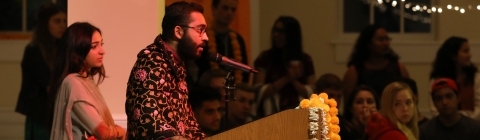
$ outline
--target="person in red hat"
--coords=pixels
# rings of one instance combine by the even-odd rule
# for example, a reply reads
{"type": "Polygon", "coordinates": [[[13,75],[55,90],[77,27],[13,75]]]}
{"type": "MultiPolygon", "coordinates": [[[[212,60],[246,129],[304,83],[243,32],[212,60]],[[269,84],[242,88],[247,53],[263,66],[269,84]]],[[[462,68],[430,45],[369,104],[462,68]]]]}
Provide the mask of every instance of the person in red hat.
{"type": "Polygon", "coordinates": [[[433,118],[429,121],[420,126],[420,139],[450,140],[450,139],[473,140],[480,138],[480,123],[472,119],[461,114],[458,109],[459,102],[458,89],[457,85],[455,81],[449,78],[437,78],[433,83],[431,87],[431,96],[434,106],[437,108],[439,115],[433,118]]]}

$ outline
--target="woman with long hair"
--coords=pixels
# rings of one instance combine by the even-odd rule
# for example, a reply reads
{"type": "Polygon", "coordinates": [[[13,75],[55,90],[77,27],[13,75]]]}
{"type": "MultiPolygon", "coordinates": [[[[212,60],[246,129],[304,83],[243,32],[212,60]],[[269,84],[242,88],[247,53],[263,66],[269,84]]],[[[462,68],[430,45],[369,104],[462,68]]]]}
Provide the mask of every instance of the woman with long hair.
{"type": "Polygon", "coordinates": [[[125,139],[125,130],[119,126],[115,124],[109,109],[98,87],[105,77],[105,72],[103,64],[103,57],[105,53],[103,46],[103,40],[100,29],[86,22],[78,22],[69,26],[60,41],[57,54],[52,81],[52,88],[56,91],[54,119],[51,136],[51,140],[63,139],[64,140],[73,140],[88,139],[94,137],[97,139],[125,139]],[[97,82],[94,81],[94,76],[97,76],[97,82]]]}
{"type": "MultiPolygon", "coordinates": [[[[472,56],[470,52],[470,47],[466,38],[453,36],[449,38],[445,41],[437,52],[435,59],[433,63],[433,68],[429,78],[433,81],[438,78],[444,77],[449,78],[455,80],[458,86],[459,90],[459,109],[462,114],[475,120],[480,121],[480,78],[477,74],[477,68],[470,60],[472,56]]],[[[430,107],[434,116],[439,115],[435,107],[431,101],[430,107]]]]}
{"type": "Polygon", "coordinates": [[[280,16],[275,22],[271,31],[271,35],[272,47],[268,50],[262,52],[255,61],[254,64],[255,68],[259,70],[258,74],[255,75],[254,85],[260,89],[257,101],[259,107],[257,115],[264,116],[288,109],[295,108],[300,103],[300,99],[308,98],[310,93],[312,93],[315,82],[313,61],[311,57],[303,51],[301,27],[299,21],[293,17],[289,16],[280,16]]]}
{"type": "Polygon", "coordinates": [[[367,136],[369,140],[417,140],[419,136],[419,131],[417,123],[418,117],[418,113],[416,108],[415,97],[412,91],[408,85],[404,83],[400,82],[393,82],[386,86],[383,93],[382,98],[380,102],[382,107],[379,112],[373,112],[370,117],[368,125],[366,131],[367,136]]]}
{"type": "Polygon", "coordinates": [[[340,128],[341,130],[339,134],[342,139],[353,140],[360,140],[364,139],[365,135],[365,129],[368,123],[369,115],[370,115],[368,111],[372,110],[376,110],[378,105],[378,100],[375,95],[375,91],[369,87],[364,85],[360,85],[353,90],[351,94],[347,99],[345,103],[345,108],[343,116],[343,120],[340,120],[340,128]]]}
{"type": "MultiPolygon", "coordinates": [[[[390,46],[391,39],[388,35],[386,29],[381,26],[375,25],[370,25],[362,30],[354,46],[348,65],[348,69],[344,76],[343,80],[345,84],[345,98],[348,98],[349,94],[357,85],[366,85],[374,89],[377,94],[376,96],[381,100],[382,93],[385,86],[392,82],[396,81],[402,78],[402,77],[407,78],[409,77],[408,71],[403,64],[399,62],[399,57],[390,46]]],[[[381,106],[377,107],[381,109],[381,106]]]]}
{"type": "Polygon", "coordinates": [[[61,37],[67,26],[66,20],[66,12],[54,3],[48,2],[41,6],[36,17],[36,23],[31,41],[25,49],[21,64],[22,76],[22,84],[15,111],[26,116],[24,136],[25,140],[47,140],[50,136],[50,130],[53,117],[53,103],[48,100],[47,97],[49,93],[48,85],[49,83],[54,60],[54,50],[57,42],[61,37]]]}

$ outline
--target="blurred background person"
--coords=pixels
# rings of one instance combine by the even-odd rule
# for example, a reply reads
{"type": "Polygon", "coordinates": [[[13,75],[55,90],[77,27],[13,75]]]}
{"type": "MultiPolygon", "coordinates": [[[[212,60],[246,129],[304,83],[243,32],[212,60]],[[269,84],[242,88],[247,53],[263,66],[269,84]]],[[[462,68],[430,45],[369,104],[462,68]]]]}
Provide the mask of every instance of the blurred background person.
{"type": "Polygon", "coordinates": [[[15,111],[26,116],[24,136],[25,140],[46,140],[50,139],[50,133],[53,117],[53,107],[54,101],[47,98],[51,92],[56,92],[48,88],[50,81],[55,56],[54,52],[58,41],[67,27],[67,15],[64,9],[54,3],[48,2],[40,7],[36,17],[36,23],[31,41],[25,49],[21,63],[22,75],[22,83],[15,111]]]}

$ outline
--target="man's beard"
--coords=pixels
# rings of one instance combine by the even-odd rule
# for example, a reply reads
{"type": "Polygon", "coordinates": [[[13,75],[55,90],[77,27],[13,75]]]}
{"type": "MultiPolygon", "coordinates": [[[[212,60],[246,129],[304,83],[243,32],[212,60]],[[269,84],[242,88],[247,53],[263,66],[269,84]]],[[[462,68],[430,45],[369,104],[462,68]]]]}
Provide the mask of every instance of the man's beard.
{"type": "Polygon", "coordinates": [[[187,60],[196,59],[200,57],[200,55],[197,55],[197,46],[194,42],[193,39],[188,36],[186,35],[188,34],[184,34],[184,36],[179,41],[177,46],[178,54],[183,60],[187,60]]]}

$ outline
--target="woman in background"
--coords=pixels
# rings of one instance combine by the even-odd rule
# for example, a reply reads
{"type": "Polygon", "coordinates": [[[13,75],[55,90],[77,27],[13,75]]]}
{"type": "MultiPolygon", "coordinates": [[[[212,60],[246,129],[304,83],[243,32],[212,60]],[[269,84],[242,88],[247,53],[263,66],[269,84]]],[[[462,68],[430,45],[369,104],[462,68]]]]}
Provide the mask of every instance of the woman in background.
{"type": "Polygon", "coordinates": [[[280,16],[275,22],[271,31],[271,35],[272,47],[268,50],[262,52],[255,61],[254,64],[255,68],[259,70],[258,74],[255,75],[254,85],[260,89],[257,100],[258,108],[257,115],[261,117],[276,113],[288,109],[292,109],[299,105],[301,99],[308,98],[313,91],[312,88],[315,83],[313,60],[308,54],[303,51],[301,28],[298,20],[290,16],[280,16]]]}
{"type": "MultiPolygon", "coordinates": [[[[385,28],[377,25],[370,25],[363,29],[358,38],[354,46],[348,65],[348,69],[344,76],[343,80],[345,84],[345,97],[348,98],[349,94],[357,85],[366,85],[374,89],[377,94],[377,98],[381,99],[382,93],[386,85],[390,83],[398,80],[403,77],[408,79],[409,75],[407,70],[403,64],[399,62],[399,56],[394,52],[390,46],[391,39],[388,34],[385,28]]],[[[383,106],[378,106],[376,107],[380,108],[383,106]]]]}
{"type": "Polygon", "coordinates": [[[367,86],[363,85],[356,87],[349,97],[347,99],[345,103],[345,108],[343,116],[343,120],[340,120],[340,128],[341,130],[339,134],[342,139],[351,140],[363,140],[365,137],[365,129],[368,123],[370,112],[365,112],[368,110],[376,110],[378,105],[378,100],[375,95],[375,91],[371,88],[367,86]]]}
{"type": "MultiPolygon", "coordinates": [[[[446,77],[454,80],[458,86],[459,90],[459,109],[462,114],[475,120],[480,121],[480,78],[477,73],[477,68],[470,60],[472,56],[470,52],[470,47],[466,38],[453,36],[445,41],[437,52],[435,59],[433,63],[433,68],[430,77],[432,81],[438,78],[442,77],[446,77]]],[[[434,116],[439,115],[435,107],[431,101],[430,107],[434,116]]]]}
{"type": "Polygon", "coordinates": [[[366,132],[368,140],[417,140],[419,136],[419,131],[417,123],[418,117],[418,113],[416,109],[416,104],[414,100],[414,95],[408,85],[404,83],[400,82],[393,82],[385,87],[384,92],[382,96],[381,103],[382,107],[379,112],[371,111],[369,112],[373,112],[370,117],[366,132]]]}
{"type": "Polygon", "coordinates": [[[44,4],[40,7],[36,18],[37,20],[33,33],[32,40],[25,49],[21,64],[22,74],[22,84],[15,111],[26,116],[24,136],[25,140],[45,140],[49,139],[50,135],[51,124],[53,119],[53,100],[48,100],[49,91],[47,87],[50,81],[50,77],[53,65],[54,55],[54,50],[57,42],[61,37],[67,26],[66,20],[66,12],[57,5],[50,2],[44,4]]]}
{"type": "Polygon", "coordinates": [[[125,130],[119,126],[115,124],[109,109],[97,85],[101,83],[105,77],[105,72],[103,64],[103,57],[105,53],[103,46],[103,40],[100,29],[88,23],[82,22],[77,22],[68,27],[60,42],[56,59],[54,70],[52,88],[57,91],[55,102],[54,119],[51,136],[51,140],[79,140],[96,138],[97,139],[125,139],[125,130]],[[96,84],[93,76],[98,76],[96,84]]]}

